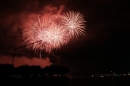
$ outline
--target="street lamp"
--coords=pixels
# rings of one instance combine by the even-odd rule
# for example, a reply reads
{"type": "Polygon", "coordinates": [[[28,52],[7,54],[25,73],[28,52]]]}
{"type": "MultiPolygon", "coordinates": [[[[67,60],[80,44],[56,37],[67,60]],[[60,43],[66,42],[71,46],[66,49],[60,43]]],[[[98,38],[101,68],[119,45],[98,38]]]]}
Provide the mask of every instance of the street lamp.
{"type": "Polygon", "coordinates": [[[22,48],[26,47],[26,46],[34,44],[41,41],[40,39],[40,41],[36,41],[36,42],[25,45],[14,49],[12,62],[12,66],[14,66],[14,63],[15,51],[22,48]]]}

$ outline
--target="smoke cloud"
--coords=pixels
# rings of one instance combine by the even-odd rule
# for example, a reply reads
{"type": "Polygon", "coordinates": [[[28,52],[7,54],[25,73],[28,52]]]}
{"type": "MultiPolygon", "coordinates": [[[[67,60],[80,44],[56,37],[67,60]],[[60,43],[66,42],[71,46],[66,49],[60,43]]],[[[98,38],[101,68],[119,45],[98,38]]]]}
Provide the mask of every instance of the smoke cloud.
{"type": "MultiPolygon", "coordinates": [[[[17,67],[23,65],[27,65],[31,66],[34,65],[38,65],[42,67],[43,68],[47,66],[49,66],[53,63],[51,63],[49,58],[47,56],[45,59],[41,58],[32,57],[34,58],[30,59],[27,57],[15,57],[14,62],[14,66],[17,67]]],[[[4,56],[0,56],[0,63],[3,64],[12,64],[12,58],[10,57],[4,56]]]]}
{"type": "MultiPolygon", "coordinates": [[[[7,63],[11,63],[12,56],[13,52],[14,49],[19,47],[22,46],[23,46],[22,33],[23,27],[24,29],[24,24],[30,20],[28,19],[30,19],[37,16],[46,16],[51,15],[56,12],[58,12],[59,15],[61,13],[64,7],[64,5],[63,5],[59,8],[49,3],[49,5],[46,1],[36,0],[26,0],[18,1],[14,0],[10,1],[3,0],[2,3],[0,0],[0,41],[1,39],[0,46],[0,63],[4,64],[7,63]]],[[[32,53],[31,50],[24,48],[25,49],[20,49],[16,51],[15,56],[16,54],[15,61],[14,65],[17,66],[24,64],[33,65],[39,65],[43,67],[48,66],[53,63],[49,62],[51,61],[53,62],[58,58],[54,58],[57,56],[50,57],[46,57],[46,55],[42,55],[44,59],[38,58],[38,57],[36,58],[37,53],[32,53]]],[[[56,0],[56,2],[60,2],[57,0],[56,0]]],[[[51,1],[54,2],[53,0],[51,1]]],[[[44,52],[43,54],[45,54],[44,52]]],[[[59,58],[58,59],[59,61],[59,58]]]]}

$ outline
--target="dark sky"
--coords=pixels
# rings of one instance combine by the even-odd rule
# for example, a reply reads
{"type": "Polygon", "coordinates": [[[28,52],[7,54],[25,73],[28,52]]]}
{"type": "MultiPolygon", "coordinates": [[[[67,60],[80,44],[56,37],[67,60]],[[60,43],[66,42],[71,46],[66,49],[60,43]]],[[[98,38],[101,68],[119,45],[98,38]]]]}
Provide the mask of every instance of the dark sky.
{"type": "Polygon", "coordinates": [[[79,37],[79,39],[74,39],[72,40],[66,45],[57,50],[53,50],[53,55],[46,55],[44,52],[42,53],[43,59],[39,60],[39,58],[38,54],[32,51],[25,48],[16,51],[16,56],[15,65],[21,61],[22,61],[21,64],[27,64],[29,60],[29,64],[31,65],[42,65],[42,67],[52,64],[56,64],[66,66],[70,69],[72,75],[73,74],[81,74],[94,73],[115,71],[130,71],[130,52],[129,54],[130,45],[129,47],[130,41],[130,30],[128,26],[129,16],[129,14],[128,3],[124,1],[118,0],[63,0],[10,0],[0,0],[0,63],[11,63],[12,53],[13,55],[13,49],[23,45],[22,43],[23,41],[21,36],[23,28],[22,26],[23,22],[29,18],[30,17],[28,16],[41,14],[43,7],[49,3],[51,3],[54,7],[58,7],[63,4],[65,5],[63,12],[66,12],[70,10],[77,11],[81,12],[84,15],[86,23],[86,35],[84,36],[79,37]],[[37,61],[43,61],[43,63],[38,64],[40,63],[37,61]],[[22,58],[25,60],[18,60],[22,58]]]}

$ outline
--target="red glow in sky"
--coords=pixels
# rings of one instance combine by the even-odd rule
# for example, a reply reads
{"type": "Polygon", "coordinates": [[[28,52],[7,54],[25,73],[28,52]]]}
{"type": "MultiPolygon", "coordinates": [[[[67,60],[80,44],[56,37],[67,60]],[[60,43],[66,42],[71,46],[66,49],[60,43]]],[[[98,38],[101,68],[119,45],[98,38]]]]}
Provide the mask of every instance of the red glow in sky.
{"type": "MultiPolygon", "coordinates": [[[[33,57],[35,58],[30,59],[26,57],[15,57],[14,62],[14,66],[17,67],[23,65],[30,65],[28,66],[34,65],[38,65],[42,67],[43,68],[47,66],[49,66],[53,63],[51,63],[49,58],[48,57],[44,59],[40,58],[33,57]]],[[[11,64],[12,62],[12,58],[10,57],[4,56],[0,56],[0,63],[3,64],[11,64]]]]}

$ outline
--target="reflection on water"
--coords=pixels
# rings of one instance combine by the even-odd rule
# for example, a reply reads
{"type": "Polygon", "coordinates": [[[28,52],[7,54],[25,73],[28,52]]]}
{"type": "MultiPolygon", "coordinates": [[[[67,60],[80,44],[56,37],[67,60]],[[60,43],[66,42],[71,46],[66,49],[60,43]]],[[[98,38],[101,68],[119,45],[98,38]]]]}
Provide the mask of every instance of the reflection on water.
{"type": "Polygon", "coordinates": [[[0,79],[0,86],[70,86],[70,79],[66,77],[46,77],[38,78],[34,77],[36,78],[4,78],[0,79]]]}
{"type": "Polygon", "coordinates": [[[130,86],[130,77],[106,77],[100,78],[102,77],[97,77],[91,78],[93,77],[81,78],[75,78],[59,77],[46,77],[38,78],[34,77],[36,78],[0,78],[0,86],[130,86]]]}
{"type": "Polygon", "coordinates": [[[130,77],[129,76],[127,77],[108,77],[100,78],[102,77],[97,77],[91,78],[93,77],[89,78],[91,77],[85,78],[71,78],[70,81],[70,86],[130,86],[130,77]]]}

